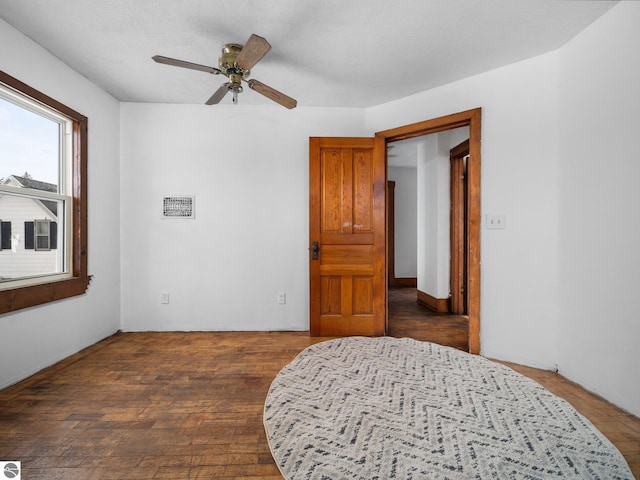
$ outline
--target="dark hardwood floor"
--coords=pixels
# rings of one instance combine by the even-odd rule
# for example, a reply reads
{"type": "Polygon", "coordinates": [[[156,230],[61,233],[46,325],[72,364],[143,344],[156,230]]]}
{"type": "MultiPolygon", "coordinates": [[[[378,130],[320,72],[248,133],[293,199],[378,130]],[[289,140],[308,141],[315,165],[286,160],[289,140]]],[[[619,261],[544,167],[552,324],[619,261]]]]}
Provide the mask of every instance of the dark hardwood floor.
{"type": "MultiPolygon", "coordinates": [[[[118,333],[0,392],[0,461],[22,461],[23,479],[33,480],[78,479],[238,479],[242,478],[281,479],[280,474],[271,457],[262,422],[263,403],[270,384],[276,374],[306,346],[328,339],[309,337],[307,332],[205,332],[181,333],[160,332],[156,333],[118,333]]],[[[624,412],[554,373],[518,366],[512,366],[570,402],[608,436],[625,456],[636,476],[640,475],[640,420],[624,412]]]]}
{"type": "Polygon", "coordinates": [[[417,288],[405,287],[397,287],[388,289],[388,335],[396,337],[409,337],[422,341],[428,341],[449,346],[469,352],[468,333],[469,335],[468,321],[466,317],[440,313],[435,312],[417,302],[417,288]]]}

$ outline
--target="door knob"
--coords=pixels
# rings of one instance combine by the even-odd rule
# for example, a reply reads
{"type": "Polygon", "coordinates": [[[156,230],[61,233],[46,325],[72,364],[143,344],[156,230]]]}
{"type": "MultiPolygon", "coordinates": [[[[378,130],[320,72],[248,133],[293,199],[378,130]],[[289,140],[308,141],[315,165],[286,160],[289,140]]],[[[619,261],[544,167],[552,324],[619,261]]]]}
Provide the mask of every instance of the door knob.
{"type": "Polygon", "coordinates": [[[313,241],[315,242],[312,242],[311,251],[311,257],[313,260],[317,260],[319,257],[319,244],[317,241],[313,241]]]}

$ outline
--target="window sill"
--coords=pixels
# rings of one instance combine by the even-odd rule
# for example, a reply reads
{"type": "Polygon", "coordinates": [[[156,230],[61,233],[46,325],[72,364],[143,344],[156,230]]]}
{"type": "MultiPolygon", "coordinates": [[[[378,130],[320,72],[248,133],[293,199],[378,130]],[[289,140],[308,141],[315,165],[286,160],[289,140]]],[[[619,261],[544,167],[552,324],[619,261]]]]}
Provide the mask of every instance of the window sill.
{"type": "Polygon", "coordinates": [[[92,277],[88,276],[74,277],[67,279],[23,287],[19,287],[0,291],[0,314],[16,311],[26,308],[80,295],[85,294],[92,277]]]}

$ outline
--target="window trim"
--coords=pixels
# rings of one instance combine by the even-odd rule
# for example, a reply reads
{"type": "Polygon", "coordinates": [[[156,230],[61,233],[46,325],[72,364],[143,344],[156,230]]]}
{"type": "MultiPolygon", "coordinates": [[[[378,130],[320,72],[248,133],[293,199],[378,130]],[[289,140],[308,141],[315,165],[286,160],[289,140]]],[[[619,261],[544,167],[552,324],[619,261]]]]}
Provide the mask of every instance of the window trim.
{"type": "Polygon", "coordinates": [[[67,298],[84,294],[91,280],[88,270],[88,219],[87,196],[88,120],[85,116],[0,70],[0,84],[69,118],[72,122],[72,134],[71,185],[70,193],[72,200],[73,217],[72,222],[72,231],[68,241],[72,241],[71,256],[71,278],[56,279],[37,284],[0,290],[0,314],[10,312],[67,298]]]}

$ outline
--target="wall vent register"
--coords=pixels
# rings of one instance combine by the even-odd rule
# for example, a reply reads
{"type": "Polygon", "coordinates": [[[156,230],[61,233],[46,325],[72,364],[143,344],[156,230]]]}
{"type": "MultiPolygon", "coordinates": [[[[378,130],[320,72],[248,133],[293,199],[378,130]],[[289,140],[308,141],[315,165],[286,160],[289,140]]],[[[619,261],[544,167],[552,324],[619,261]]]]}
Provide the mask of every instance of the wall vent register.
{"type": "Polygon", "coordinates": [[[162,204],[162,218],[178,218],[189,219],[195,217],[195,196],[164,196],[162,204]]]}

